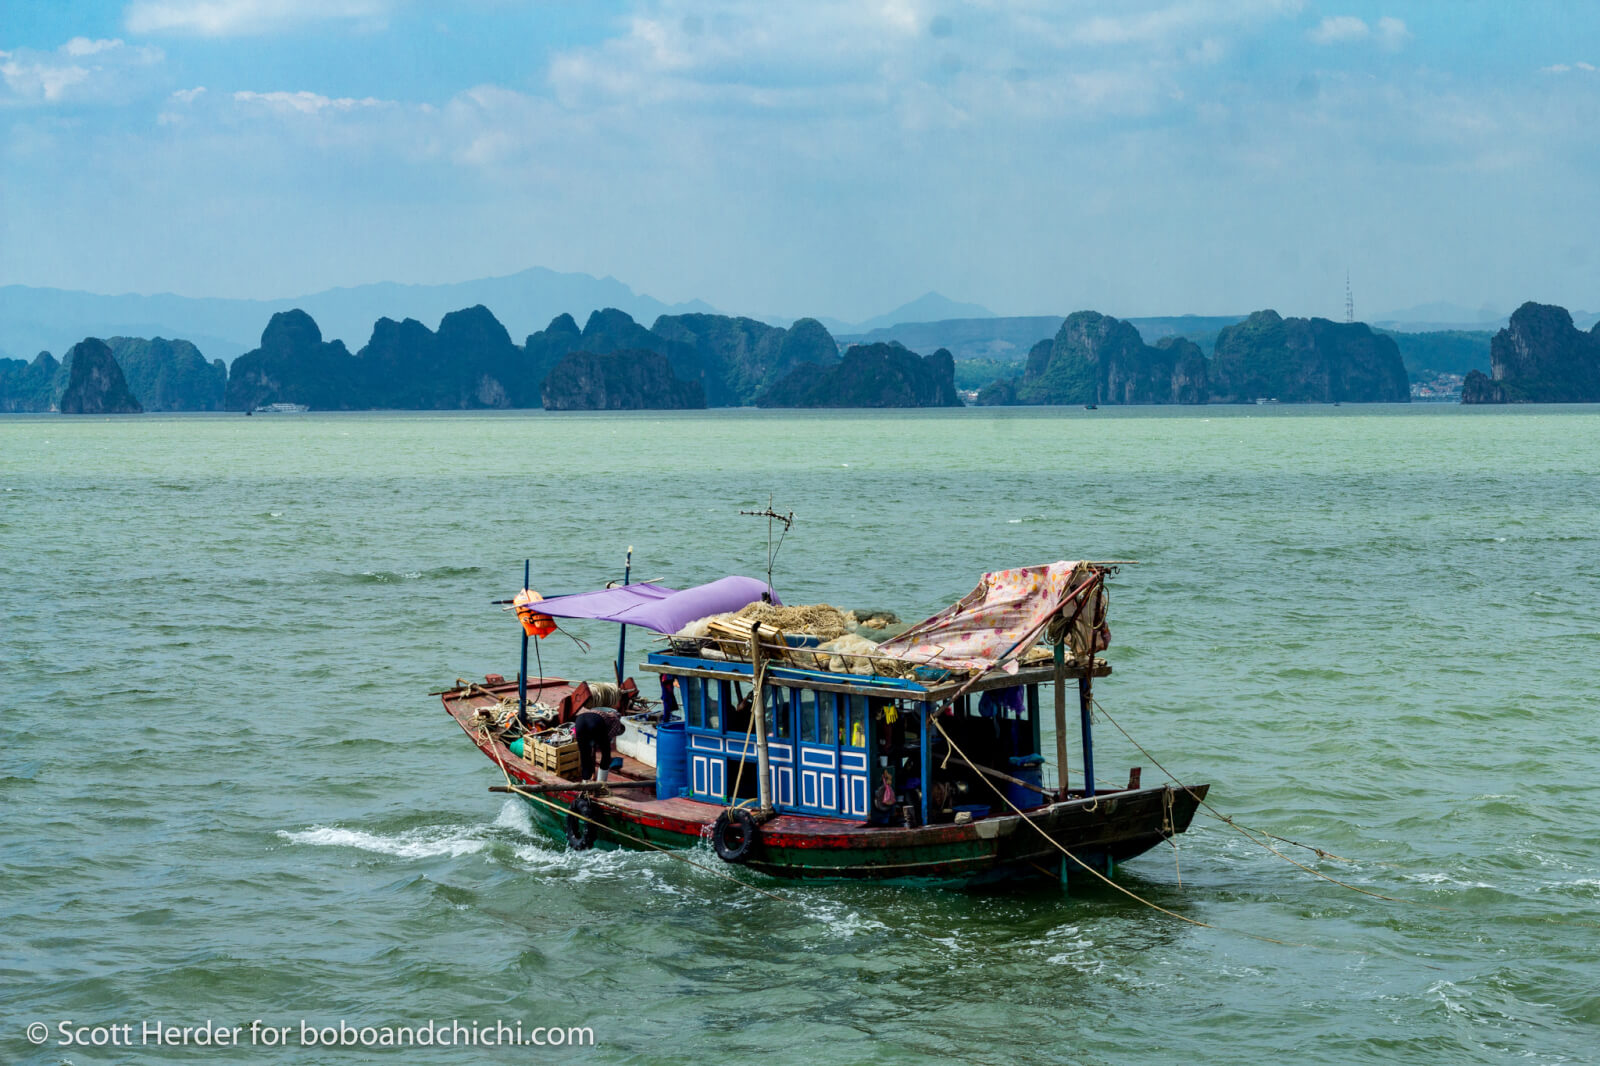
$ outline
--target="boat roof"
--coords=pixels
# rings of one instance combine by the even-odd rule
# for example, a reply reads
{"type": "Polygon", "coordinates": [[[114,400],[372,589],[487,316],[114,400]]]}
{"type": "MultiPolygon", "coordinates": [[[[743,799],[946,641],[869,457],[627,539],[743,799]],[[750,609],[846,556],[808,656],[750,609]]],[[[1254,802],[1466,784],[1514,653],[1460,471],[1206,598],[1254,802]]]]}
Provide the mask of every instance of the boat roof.
{"type": "Polygon", "coordinates": [[[782,603],[765,582],[743,576],[729,576],[708,583],[678,591],[649,581],[539,600],[534,610],[553,617],[598,620],[640,627],[664,634],[676,633],[689,623],[705,617],[739,610],[751,604],[761,602],[782,603]]]}
{"type": "MultiPolygon", "coordinates": [[[[969,682],[969,675],[946,672],[941,677],[905,678],[859,674],[770,663],[766,669],[766,681],[771,684],[883,698],[894,698],[938,702],[951,698],[962,689],[972,692],[1050,682],[1056,677],[1053,663],[1018,667],[1014,673],[995,671],[969,682]]],[[[654,651],[639,668],[650,673],[750,682],[754,679],[751,663],[654,651]]],[[[1067,678],[1106,677],[1113,671],[1105,659],[1095,658],[1087,670],[1080,661],[1068,661],[1065,668],[1067,678]]]]}
{"type": "MultiPolygon", "coordinates": [[[[972,591],[952,605],[881,643],[847,635],[823,644],[816,636],[785,634],[779,626],[752,618],[708,619],[709,624],[670,636],[668,651],[651,654],[644,670],[734,680],[752,676],[750,659],[758,643],[768,677],[777,683],[823,690],[939,701],[966,692],[1036,683],[1056,677],[1052,649],[1040,641],[1063,643],[1068,676],[1106,676],[1111,668],[1094,654],[1109,646],[1105,578],[1118,564],[1063,560],[1055,563],[985,573],[972,591]]],[[[785,613],[798,620],[807,620],[807,607],[789,607],[785,613]]]]}

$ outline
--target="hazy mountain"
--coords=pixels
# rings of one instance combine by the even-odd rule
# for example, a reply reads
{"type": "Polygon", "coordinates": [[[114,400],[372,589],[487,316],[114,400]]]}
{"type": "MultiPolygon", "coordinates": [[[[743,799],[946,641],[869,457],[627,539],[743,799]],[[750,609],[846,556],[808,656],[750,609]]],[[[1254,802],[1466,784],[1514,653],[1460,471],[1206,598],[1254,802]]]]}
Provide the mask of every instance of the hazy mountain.
{"type": "Polygon", "coordinates": [[[931,291],[891,311],[859,323],[856,330],[863,333],[903,323],[925,322],[955,319],[995,318],[995,313],[980,305],[955,301],[931,291]]]}
{"type": "Polygon", "coordinates": [[[944,349],[923,357],[895,343],[852,346],[838,362],[824,367],[813,362],[801,363],[755,399],[758,407],[801,408],[963,407],[954,383],[954,362],[950,353],[944,349]]]}
{"type": "MultiPolygon", "coordinates": [[[[942,348],[950,350],[957,361],[976,359],[1021,362],[1039,340],[1053,338],[1064,322],[1065,315],[1047,316],[997,316],[902,323],[864,333],[839,335],[841,344],[897,343],[925,355],[942,348]]],[[[1209,353],[1220,330],[1243,320],[1244,316],[1181,316],[1127,319],[1148,345],[1172,335],[1192,340],[1209,353]]]]}
{"type": "Polygon", "coordinates": [[[315,318],[330,339],[343,339],[351,349],[365,342],[378,318],[438,320],[452,309],[486,305],[514,336],[526,336],[564,312],[584,316],[592,311],[612,306],[648,322],[660,315],[714,311],[700,300],[673,306],[634,291],[616,279],[533,268],[512,275],[443,285],[407,285],[384,283],[333,289],[298,297],[268,300],[193,298],[172,295],[109,295],[17,285],[0,286],[0,354],[16,357],[41,350],[63,350],[84,336],[184,337],[211,358],[231,359],[257,346],[264,325],[278,312],[299,308],[315,318]]]}

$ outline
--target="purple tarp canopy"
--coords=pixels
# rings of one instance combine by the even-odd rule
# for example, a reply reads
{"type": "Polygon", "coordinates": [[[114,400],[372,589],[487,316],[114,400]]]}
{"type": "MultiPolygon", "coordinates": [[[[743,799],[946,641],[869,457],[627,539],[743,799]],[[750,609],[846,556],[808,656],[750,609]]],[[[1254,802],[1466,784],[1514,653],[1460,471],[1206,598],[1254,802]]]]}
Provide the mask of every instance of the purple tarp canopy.
{"type": "MultiPolygon", "coordinates": [[[[734,611],[761,600],[769,589],[763,581],[740,576],[729,576],[710,583],[679,591],[648,582],[548,599],[533,605],[539,613],[562,618],[578,618],[623,623],[667,634],[676,633],[690,622],[711,615],[734,611]]],[[[769,598],[773,604],[782,604],[774,592],[769,598]]]]}

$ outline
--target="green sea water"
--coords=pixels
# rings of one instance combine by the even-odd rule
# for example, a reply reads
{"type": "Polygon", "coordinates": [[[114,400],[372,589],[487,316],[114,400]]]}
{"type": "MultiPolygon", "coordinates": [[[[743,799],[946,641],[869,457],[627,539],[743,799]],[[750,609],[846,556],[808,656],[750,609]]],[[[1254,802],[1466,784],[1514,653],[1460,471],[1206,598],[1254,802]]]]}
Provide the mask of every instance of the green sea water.
{"type": "MultiPolygon", "coordinates": [[[[0,429],[0,1062],[714,1062],[1239,1063],[1550,1063],[1600,1061],[1600,409],[1278,408],[780,414],[147,416],[124,419],[5,417],[0,429]],[[775,583],[785,599],[929,614],[967,591],[984,570],[1077,557],[1135,559],[1112,586],[1113,676],[1096,686],[1106,711],[1179,778],[1209,782],[1219,810],[1354,862],[1279,844],[1295,860],[1390,902],[1315,878],[1204,815],[1180,842],[1122,866],[1117,883],[1208,928],[1186,924],[1103,887],[974,894],[923,888],[763,883],[782,904],[653,853],[571,852],[532,832],[524,809],[486,790],[500,778],[427,694],[461,677],[516,672],[517,626],[491,602],[518,588],[524,557],[544,591],[589,589],[617,576],[631,544],[635,576],[680,586],[765,567],[766,525],[735,513],[768,501],[798,518],[777,558],[775,583]],[[269,1026],[400,1026],[442,1021],[591,1027],[596,1046],[375,1050],[248,1046],[255,1019],[269,1026]],[[244,1025],[246,1047],[58,1047],[59,1025],[202,1025],[244,1025]],[[47,1045],[27,1043],[32,1022],[51,1026],[47,1045]]],[[[592,653],[557,635],[539,647],[547,672],[608,677],[616,627],[573,625],[592,653]]],[[[1104,782],[1158,771],[1102,719],[1095,758],[1104,782]]]]}

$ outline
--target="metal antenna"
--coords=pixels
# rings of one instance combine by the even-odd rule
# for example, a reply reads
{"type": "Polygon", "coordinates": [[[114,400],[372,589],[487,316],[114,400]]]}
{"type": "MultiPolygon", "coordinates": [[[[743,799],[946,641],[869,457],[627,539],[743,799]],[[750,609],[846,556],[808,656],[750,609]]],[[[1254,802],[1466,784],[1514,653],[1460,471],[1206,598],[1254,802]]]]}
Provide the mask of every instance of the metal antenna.
{"type": "Polygon", "coordinates": [[[1347,324],[1354,322],[1353,296],[1350,283],[1350,277],[1347,269],[1345,311],[1347,324]]]}
{"type": "Polygon", "coordinates": [[[792,511],[784,514],[774,511],[771,493],[769,496],[769,505],[765,510],[759,511],[740,510],[739,514],[749,516],[768,518],[768,539],[767,582],[769,593],[773,590],[772,582],[773,566],[777,550],[781,548],[782,541],[793,524],[794,516],[792,511]],[[773,542],[774,522],[782,522],[784,533],[779,536],[776,547],[773,542]]]}

